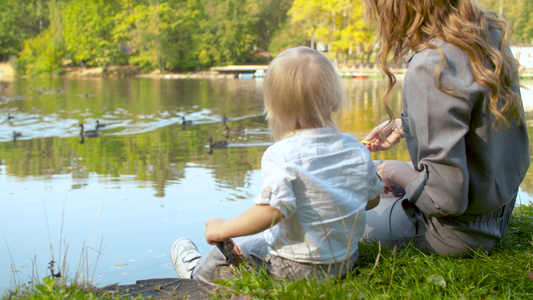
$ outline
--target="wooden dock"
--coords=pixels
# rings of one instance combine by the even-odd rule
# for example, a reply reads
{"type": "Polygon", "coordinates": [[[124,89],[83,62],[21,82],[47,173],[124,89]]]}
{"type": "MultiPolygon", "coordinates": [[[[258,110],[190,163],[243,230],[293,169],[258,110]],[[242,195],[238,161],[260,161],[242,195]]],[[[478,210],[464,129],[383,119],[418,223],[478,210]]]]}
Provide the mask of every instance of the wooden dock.
{"type": "Polygon", "coordinates": [[[222,74],[240,74],[247,73],[252,74],[258,72],[258,73],[262,73],[266,70],[268,66],[266,65],[229,65],[231,66],[219,67],[213,67],[212,66],[211,71],[216,72],[222,74]]]}

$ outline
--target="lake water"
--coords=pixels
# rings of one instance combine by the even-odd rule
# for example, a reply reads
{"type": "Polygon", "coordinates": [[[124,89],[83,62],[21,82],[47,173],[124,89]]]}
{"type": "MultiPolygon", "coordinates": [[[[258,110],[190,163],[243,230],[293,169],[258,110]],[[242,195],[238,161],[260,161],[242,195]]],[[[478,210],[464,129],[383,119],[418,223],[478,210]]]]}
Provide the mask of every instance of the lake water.
{"type": "MultiPolygon", "coordinates": [[[[177,277],[170,261],[169,251],[174,240],[181,237],[192,237],[203,254],[210,248],[203,238],[204,222],[213,217],[229,218],[247,209],[260,189],[260,162],[263,151],[272,143],[262,112],[261,92],[262,79],[99,79],[20,79],[14,82],[3,82],[0,94],[0,213],[0,291],[50,274],[49,262],[55,260],[55,272],[60,271],[69,278],[85,278],[100,286],[114,283],[129,284],[141,279],[177,277]],[[100,129],[100,137],[81,140],[79,124],[84,123],[86,130],[94,129],[97,120],[107,125],[100,129]],[[221,121],[226,114],[230,128],[245,127],[245,135],[226,136],[221,121]],[[217,140],[228,139],[229,148],[209,151],[208,140],[210,136],[217,140]],[[193,122],[191,126],[182,127],[182,117],[193,122]],[[21,136],[13,141],[13,131],[21,132],[21,136]]],[[[361,139],[375,126],[387,118],[379,100],[387,83],[381,79],[362,80],[345,78],[351,104],[341,120],[341,130],[361,139]]],[[[405,145],[401,143],[391,151],[373,154],[374,159],[410,160],[405,145]]],[[[520,190],[520,203],[530,203],[533,193],[533,177],[529,172],[520,190]]],[[[395,112],[401,111],[399,86],[393,93],[395,112]]],[[[527,109],[533,100],[529,91],[523,89],[527,109]]]]}

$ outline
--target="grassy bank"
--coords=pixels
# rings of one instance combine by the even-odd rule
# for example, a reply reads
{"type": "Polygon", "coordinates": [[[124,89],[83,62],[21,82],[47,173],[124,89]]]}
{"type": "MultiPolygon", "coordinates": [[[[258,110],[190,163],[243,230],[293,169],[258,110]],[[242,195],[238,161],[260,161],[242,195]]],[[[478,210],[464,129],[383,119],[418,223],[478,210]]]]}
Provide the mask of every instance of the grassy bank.
{"type": "Polygon", "coordinates": [[[326,282],[306,281],[278,281],[269,277],[263,272],[252,274],[244,273],[242,278],[227,282],[226,285],[239,293],[249,295],[253,298],[268,299],[441,299],[533,299],[533,293],[533,240],[533,206],[522,206],[516,209],[507,233],[503,240],[490,252],[478,252],[471,258],[445,257],[425,254],[415,249],[400,249],[380,248],[376,245],[361,245],[360,261],[352,273],[342,280],[326,282]]]}
{"type": "MultiPolygon", "coordinates": [[[[220,299],[235,297],[239,299],[529,299],[533,298],[533,205],[516,207],[507,233],[503,240],[490,252],[478,252],[471,258],[452,257],[429,255],[412,248],[404,249],[381,248],[377,245],[363,244],[360,250],[360,259],[356,267],[346,278],[337,281],[333,280],[324,282],[312,280],[292,281],[274,279],[261,270],[252,273],[241,271],[241,278],[223,282],[217,282],[221,287],[218,294],[220,299]]],[[[54,279],[47,278],[26,288],[20,287],[1,299],[124,299],[119,295],[107,295],[99,294],[94,287],[83,285],[59,285],[54,279]]]]}

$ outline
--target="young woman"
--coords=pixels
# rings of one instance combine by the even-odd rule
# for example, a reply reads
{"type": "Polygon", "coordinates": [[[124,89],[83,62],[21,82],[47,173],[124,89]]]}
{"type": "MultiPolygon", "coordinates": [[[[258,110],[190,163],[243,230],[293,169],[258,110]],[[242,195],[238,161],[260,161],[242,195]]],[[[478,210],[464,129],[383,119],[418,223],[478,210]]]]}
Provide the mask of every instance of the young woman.
{"type": "MultiPolygon", "coordinates": [[[[344,276],[358,258],[358,244],[365,229],[365,210],[376,205],[383,190],[383,184],[378,176],[369,152],[357,139],[350,135],[340,133],[335,125],[333,115],[339,115],[346,97],[343,84],[334,66],[324,55],[308,47],[300,47],[285,50],[272,61],[266,73],[263,90],[266,115],[275,143],[266,150],[262,159],[262,190],[255,199],[252,207],[240,215],[229,220],[217,219],[207,220],[205,235],[207,243],[215,245],[236,237],[243,237],[234,240],[235,244],[252,266],[265,266],[272,275],[289,278],[302,278],[313,276],[320,278],[344,276]]],[[[222,254],[219,248],[215,247],[205,256],[201,258],[193,242],[186,238],[175,241],[170,257],[180,278],[197,278],[201,276],[209,280],[217,279],[223,266],[227,266],[233,259],[222,254]]]]}
{"type": "Polygon", "coordinates": [[[368,14],[378,30],[378,41],[381,48],[377,56],[378,65],[389,79],[389,91],[397,82],[390,71],[387,58],[399,61],[408,53],[408,67],[403,86],[403,111],[400,119],[395,119],[386,101],[385,105],[390,117],[389,121],[378,126],[369,133],[367,148],[371,151],[385,151],[405,137],[413,164],[397,161],[385,161],[376,168],[386,186],[399,185],[405,189],[406,195],[401,199],[383,199],[378,207],[367,215],[368,223],[364,238],[391,245],[405,245],[412,242],[414,246],[441,254],[468,254],[477,249],[490,250],[505,234],[519,188],[529,166],[528,137],[519,88],[517,64],[508,47],[509,26],[499,15],[481,10],[473,0],[399,0],[395,1],[375,0],[363,0],[368,14]]]}

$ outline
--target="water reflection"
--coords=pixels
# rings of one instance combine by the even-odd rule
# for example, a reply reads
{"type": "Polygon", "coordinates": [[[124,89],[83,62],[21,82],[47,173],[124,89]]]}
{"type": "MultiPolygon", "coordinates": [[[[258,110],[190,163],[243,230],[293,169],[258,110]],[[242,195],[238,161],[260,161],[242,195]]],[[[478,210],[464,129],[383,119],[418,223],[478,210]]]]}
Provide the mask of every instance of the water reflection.
{"type": "Polygon", "coordinates": [[[146,79],[76,80],[77,81],[57,79],[47,81],[23,80],[10,84],[2,98],[3,110],[10,118],[1,121],[0,141],[11,140],[11,133],[15,130],[23,131],[25,139],[44,137],[72,137],[79,133],[78,124],[85,123],[88,129],[95,126],[98,119],[107,123],[105,135],[116,135],[137,134],[154,131],[159,128],[180,124],[184,117],[197,124],[203,124],[221,122],[222,115],[234,116],[236,121],[261,114],[261,100],[256,84],[260,81],[216,80],[150,80],[146,79]],[[41,85],[61,86],[61,93],[42,93],[41,90],[56,89],[49,87],[37,87],[41,85]]]}
{"type": "MultiPolygon", "coordinates": [[[[272,142],[262,112],[261,79],[248,80],[228,79],[201,80],[103,79],[23,79],[10,83],[0,96],[0,222],[6,245],[0,247],[0,289],[8,288],[15,277],[27,281],[33,266],[38,268],[41,276],[46,276],[51,244],[57,260],[69,243],[68,257],[71,273],[75,272],[82,253],[92,252],[90,260],[98,284],[131,283],[138,279],[175,276],[169,257],[170,244],[178,237],[187,236],[196,241],[201,251],[205,252],[209,247],[203,240],[204,221],[212,217],[231,217],[247,208],[260,187],[259,172],[262,153],[272,142]],[[94,129],[97,121],[105,124],[98,137],[81,140],[79,124],[85,124],[87,129],[94,129]],[[216,140],[228,140],[228,148],[210,151],[208,139],[211,135],[216,140]],[[246,128],[246,134],[228,135],[223,127],[224,121],[232,128],[246,128]],[[192,121],[192,125],[182,126],[183,118],[192,121]],[[22,133],[14,143],[13,131],[22,133]]],[[[350,104],[343,116],[340,129],[362,139],[375,125],[387,118],[379,100],[386,87],[385,80],[347,80],[350,104]]],[[[401,143],[389,152],[372,154],[375,159],[409,159],[405,144],[401,143]]],[[[522,203],[528,201],[533,191],[533,178],[529,173],[521,188],[522,203]]],[[[392,94],[394,111],[401,111],[400,86],[392,94]]]]}

